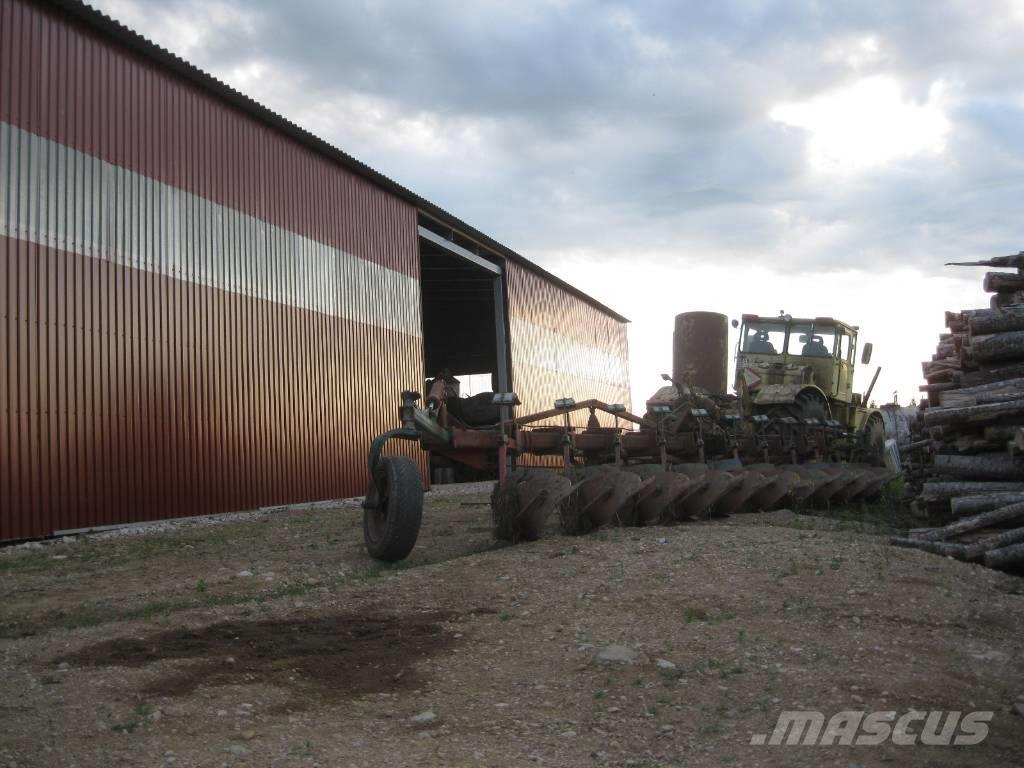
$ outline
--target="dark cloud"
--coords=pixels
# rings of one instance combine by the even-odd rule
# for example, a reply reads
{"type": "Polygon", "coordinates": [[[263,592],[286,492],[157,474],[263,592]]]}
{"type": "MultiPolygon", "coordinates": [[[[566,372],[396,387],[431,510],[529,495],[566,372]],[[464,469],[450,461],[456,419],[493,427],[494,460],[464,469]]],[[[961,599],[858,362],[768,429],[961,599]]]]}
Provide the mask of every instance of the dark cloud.
{"type": "Polygon", "coordinates": [[[244,82],[242,89],[525,254],[573,249],[612,259],[632,249],[676,259],[741,260],[760,252],[796,269],[854,265],[879,269],[1020,250],[1014,225],[1024,190],[1024,134],[1019,129],[1024,93],[1018,59],[1023,24],[1000,3],[952,2],[883,3],[763,2],[531,3],[389,2],[252,2],[212,6],[192,0],[108,0],[110,13],[131,8],[140,32],[167,44],[173,19],[203,19],[206,32],[186,56],[229,82],[248,66],[259,64],[284,86],[244,82]],[[820,176],[807,167],[808,133],[769,119],[773,105],[806,99],[872,74],[897,78],[907,99],[926,104],[937,81],[945,84],[950,127],[944,152],[904,158],[849,177],[820,176]],[[402,120],[426,124],[431,141],[403,140],[402,120]],[[878,53],[858,57],[857,41],[871,36],[878,53]],[[369,111],[381,112],[372,130],[361,123],[369,111]]]}

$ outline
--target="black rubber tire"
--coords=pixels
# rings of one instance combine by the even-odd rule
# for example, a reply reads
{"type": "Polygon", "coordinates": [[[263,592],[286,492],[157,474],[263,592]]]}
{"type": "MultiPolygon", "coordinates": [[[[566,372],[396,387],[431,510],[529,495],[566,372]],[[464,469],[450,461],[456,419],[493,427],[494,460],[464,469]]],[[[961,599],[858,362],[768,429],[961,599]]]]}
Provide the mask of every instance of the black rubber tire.
{"type": "Polygon", "coordinates": [[[412,460],[402,457],[388,456],[379,460],[375,474],[378,493],[376,508],[364,508],[364,540],[367,551],[375,559],[387,562],[396,562],[406,558],[415,546],[422,521],[424,491],[419,468],[412,460]]]}
{"type": "Polygon", "coordinates": [[[832,418],[829,406],[828,401],[815,391],[809,391],[805,390],[797,395],[795,402],[797,408],[796,417],[804,419],[813,418],[823,423],[832,418]]]}
{"type": "Polygon", "coordinates": [[[873,413],[868,419],[865,425],[865,436],[864,440],[865,452],[864,461],[875,466],[884,466],[884,456],[886,436],[883,418],[873,413]]]}

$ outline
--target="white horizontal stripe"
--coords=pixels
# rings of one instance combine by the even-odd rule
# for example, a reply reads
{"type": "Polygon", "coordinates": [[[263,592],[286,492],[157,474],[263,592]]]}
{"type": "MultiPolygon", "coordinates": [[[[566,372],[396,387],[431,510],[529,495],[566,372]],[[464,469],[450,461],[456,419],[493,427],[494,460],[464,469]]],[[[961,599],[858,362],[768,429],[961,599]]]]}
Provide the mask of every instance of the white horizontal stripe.
{"type": "Polygon", "coordinates": [[[514,359],[546,370],[596,382],[612,384],[628,388],[628,362],[626,358],[573,340],[557,332],[513,316],[510,320],[514,359]]]}
{"type": "Polygon", "coordinates": [[[419,280],[238,211],[12,126],[0,121],[0,234],[239,294],[421,337],[419,280]]]}

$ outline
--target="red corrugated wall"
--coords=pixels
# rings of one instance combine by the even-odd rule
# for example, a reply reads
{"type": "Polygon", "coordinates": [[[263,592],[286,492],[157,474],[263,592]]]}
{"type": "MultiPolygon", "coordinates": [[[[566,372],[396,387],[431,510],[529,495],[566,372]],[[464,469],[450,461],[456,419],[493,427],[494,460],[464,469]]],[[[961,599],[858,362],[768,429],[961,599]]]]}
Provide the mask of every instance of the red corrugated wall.
{"type": "Polygon", "coordinates": [[[0,500],[0,540],[46,535],[56,530],[226,511],[363,493],[365,449],[373,434],[395,424],[398,391],[421,386],[423,378],[415,208],[256,120],[60,14],[21,0],[0,0],[0,500]]]}
{"type": "MultiPolygon", "coordinates": [[[[523,403],[517,410],[518,415],[550,409],[556,399],[570,397],[578,401],[594,398],[610,403],[621,403],[630,406],[630,394],[626,324],[608,315],[577,296],[513,262],[506,262],[510,343],[514,390],[523,403]]],[[[575,423],[584,425],[588,413],[574,414],[575,423]]],[[[604,416],[601,421],[611,426],[613,419],[604,416]]]]}

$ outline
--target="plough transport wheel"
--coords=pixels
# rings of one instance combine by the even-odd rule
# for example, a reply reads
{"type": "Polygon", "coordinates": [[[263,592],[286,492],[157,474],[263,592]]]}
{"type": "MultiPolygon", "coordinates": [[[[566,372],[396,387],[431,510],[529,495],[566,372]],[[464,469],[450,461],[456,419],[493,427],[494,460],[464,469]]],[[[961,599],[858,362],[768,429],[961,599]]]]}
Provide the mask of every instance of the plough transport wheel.
{"type": "Polygon", "coordinates": [[[415,462],[405,457],[387,456],[378,462],[364,505],[363,527],[365,544],[369,554],[376,559],[388,562],[397,562],[407,557],[415,545],[421,525],[424,491],[419,468],[415,462]]]}

